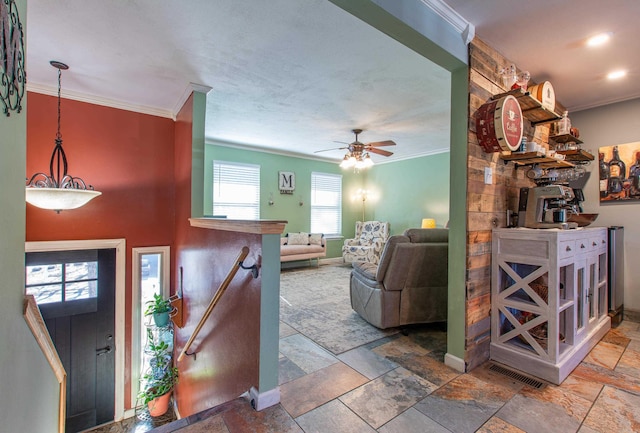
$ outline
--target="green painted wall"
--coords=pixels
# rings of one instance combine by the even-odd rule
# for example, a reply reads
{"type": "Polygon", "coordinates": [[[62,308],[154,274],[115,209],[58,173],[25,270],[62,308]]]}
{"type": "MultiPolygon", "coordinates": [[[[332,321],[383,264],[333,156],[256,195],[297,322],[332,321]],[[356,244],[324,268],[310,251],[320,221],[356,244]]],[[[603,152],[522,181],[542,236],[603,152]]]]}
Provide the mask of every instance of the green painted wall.
{"type": "MultiPolygon", "coordinates": [[[[310,231],[310,206],[311,172],[319,172],[343,175],[343,236],[352,236],[359,209],[350,199],[350,194],[362,187],[364,178],[348,171],[343,171],[338,164],[257,151],[225,146],[218,143],[208,143],[205,149],[205,160],[204,211],[205,215],[211,215],[213,207],[213,160],[219,160],[260,165],[261,185],[261,198],[260,219],[288,220],[284,232],[310,231]],[[295,194],[280,194],[278,187],[278,171],[295,172],[295,194]],[[271,207],[268,203],[272,194],[274,203],[271,207]]],[[[327,257],[340,257],[343,238],[339,239],[330,239],[327,244],[327,257]]]]}
{"type": "Polygon", "coordinates": [[[207,145],[205,151],[204,212],[211,216],[213,207],[212,174],[213,159],[261,165],[261,219],[281,219],[289,221],[284,232],[310,231],[310,209],[309,205],[311,172],[315,171],[343,175],[343,238],[329,240],[327,257],[340,257],[343,239],[353,237],[355,230],[355,221],[362,220],[362,202],[357,190],[366,189],[371,194],[365,203],[365,220],[374,219],[390,222],[392,234],[401,233],[407,228],[420,226],[421,219],[428,216],[436,219],[438,226],[443,227],[449,218],[449,152],[392,163],[376,165],[367,171],[359,173],[341,170],[338,164],[237,148],[212,143],[207,145]],[[278,171],[293,171],[296,176],[295,194],[291,195],[278,193],[278,171]],[[268,203],[271,193],[274,203],[271,207],[268,203]]]}
{"type": "Polygon", "coordinates": [[[450,209],[449,262],[448,287],[449,285],[447,336],[447,348],[448,354],[456,357],[461,361],[465,361],[466,319],[467,227],[466,196],[467,192],[467,166],[468,150],[467,145],[468,123],[468,97],[469,74],[468,67],[465,65],[452,72],[451,88],[452,98],[451,127],[451,146],[450,165],[455,171],[455,176],[450,176],[450,209]]]}
{"type": "Polygon", "coordinates": [[[443,227],[449,219],[449,162],[450,154],[447,152],[439,154],[391,163],[375,165],[367,174],[365,188],[369,194],[365,204],[365,215],[367,220],[389,221],[391,234],[401,234],[408,228],[420,227],[422,218],[435,218],[438,227],[443,227]]]}
{"type": "MultiPolygon", "coordinates": [[[[24,283],[25,199],[26,155],[26,92],[22,101],[22,112],[10,111],[9,118],[0,112],[0,130],[2,134],[2,145],[0,149],[0,174],[3,186],[0,190],[0,221],[1,225],[0,236],[0,297],[0,380],[0,430],[8,432],[57,432],[58,417],[59,388],[53,372],[36,342],[23,317],[24,283]]],[[[27,1],[16,0],[19,16],[26,34],[27,1]]]]}

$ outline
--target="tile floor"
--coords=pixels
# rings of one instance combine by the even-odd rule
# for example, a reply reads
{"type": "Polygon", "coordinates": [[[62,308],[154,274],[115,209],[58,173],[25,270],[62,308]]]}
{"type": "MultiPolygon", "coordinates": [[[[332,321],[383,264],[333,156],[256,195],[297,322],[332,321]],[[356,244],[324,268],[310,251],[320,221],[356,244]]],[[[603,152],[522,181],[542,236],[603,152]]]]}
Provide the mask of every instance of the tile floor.
{"type": "MultiPolygon", "coordinates": [[[[281,322],[280,385],[282,403],[260,412],[254,411],[246,399],[240,398],[202,413],[154,428],[153,432],[197,433],[202,432],[234,433],[239,432],[397,433],[406,432],[462,433],[467,432],[544,432],[549,433],[640,432],[640,323],[625,321],[609,332],[560,386],[548,384],[539,390],[489,370],[490,362],[466,374],[461,374],[444,365],[442,361],[446,348],[446,333],[436,326],[411,327],[408,335],[397,334],[335,356],[281,322]]],[[[93,432],[140,433],[150,431],[147,426],[115,424],[93,432]]]]}

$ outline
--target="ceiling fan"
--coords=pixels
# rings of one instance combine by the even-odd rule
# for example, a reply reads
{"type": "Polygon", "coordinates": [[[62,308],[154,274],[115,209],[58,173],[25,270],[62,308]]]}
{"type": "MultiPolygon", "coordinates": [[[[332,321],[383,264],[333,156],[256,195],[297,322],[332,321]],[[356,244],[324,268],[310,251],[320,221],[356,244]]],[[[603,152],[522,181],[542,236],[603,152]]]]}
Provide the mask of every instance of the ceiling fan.
{"type": "Polygon", "coordinates": [[[380,149],[377,147],[389,146],[393,146],[397,144],[391,140],[367,143],[362,143],[358,141],[358,135],[364,131],[360,129],[353,129],[352,131],[355,135],[355,141],[351,143],[343,143],[348,145],[344,147],[320,150],[313,153],[317,153],[334,150],[348,150],[344,158],[340,165],[344,168],[354,167],[359,168],[366,168],[374,164],[370,157],[369,152],[381,155],[387,157],[393,155],[393,153],[386,150],[380,149]]]}

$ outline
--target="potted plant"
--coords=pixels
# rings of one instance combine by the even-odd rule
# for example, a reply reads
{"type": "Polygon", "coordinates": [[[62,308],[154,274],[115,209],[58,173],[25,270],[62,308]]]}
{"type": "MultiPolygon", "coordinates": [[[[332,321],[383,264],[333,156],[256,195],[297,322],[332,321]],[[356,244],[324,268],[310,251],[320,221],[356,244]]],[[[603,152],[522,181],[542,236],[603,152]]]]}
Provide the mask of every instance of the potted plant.
{"type": "Polygon", "coordinates": [[[169,319],[170,313],[173,309],[171,303],[169,299],[165,299],[159,294],[154,294],[154,299],[147,302],[148,305],[145,311],[145,316],[152,315],[156,326],[161,327],[167,326],[169,319]]]}
{"type": "Polygon", "coordinates": [[[147,329],[148,339],[148,352],[150,355],[149,363],[150,367],[148,371],[143,377],[143,387],[138,397],[143,400],[148,407],[151,416],[161,416],[168,410],[171,392],[178,380],[178,369],[172,365],[172,349],[164,340],[155,344],[151,331],[147,329]]]}

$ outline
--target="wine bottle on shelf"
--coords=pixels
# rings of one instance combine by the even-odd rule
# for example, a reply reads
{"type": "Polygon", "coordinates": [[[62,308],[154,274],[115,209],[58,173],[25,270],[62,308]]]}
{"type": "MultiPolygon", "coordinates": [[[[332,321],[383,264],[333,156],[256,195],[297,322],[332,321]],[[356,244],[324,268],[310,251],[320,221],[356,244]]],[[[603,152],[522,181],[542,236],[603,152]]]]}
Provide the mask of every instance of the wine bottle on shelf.
{"type": "Polygon", "coordinates": [[[600,197],[601,199],[606,198],[609,194],[608,186],[609,174],[609,167],[608,163],[604,159],[604,153],[599,153],[599,185],[600,197]]]}
{"type": "Polygon", "coordinates": [[[623,189],[623,182],[626,176],[626,166],[624,162],[620,159],[619,155],[618,146],[614,146],[613,151],[613,156],[609,163],[609,176],[608,189],[610,194],[620,193],[623,189]]]}

